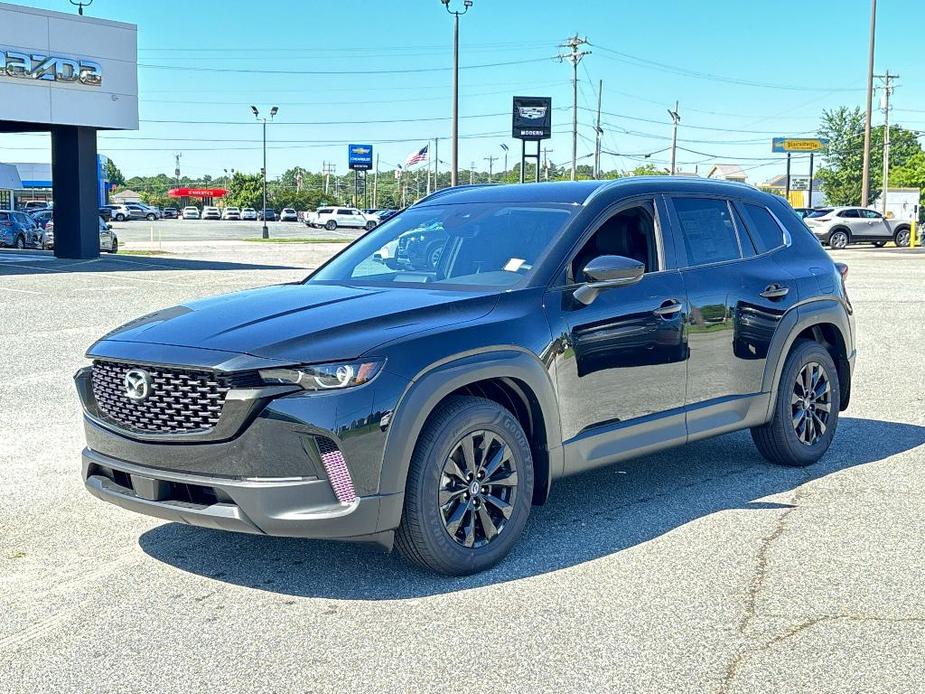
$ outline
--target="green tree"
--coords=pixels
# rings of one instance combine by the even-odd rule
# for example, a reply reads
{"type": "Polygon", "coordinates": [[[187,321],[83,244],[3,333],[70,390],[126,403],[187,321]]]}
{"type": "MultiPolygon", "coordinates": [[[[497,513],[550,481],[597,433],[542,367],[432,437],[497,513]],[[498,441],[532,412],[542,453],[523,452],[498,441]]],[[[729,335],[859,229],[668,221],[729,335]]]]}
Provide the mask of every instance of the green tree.
{"type": "Polygon", "coordinates": [[[262,207],[263,185],[263,180],[261,175],[257,174],[245,174],[237,171],[232,178],[228,187],[230,193],[225,197],[229,205],[241,207],[252,207],[257,208],[262,207]]]}
{"type": "Polygon", "coordinates": [[[118,167],[111,159],[107,158],[106,163],[106,177],[113,186],[118,186],[120,187],[125,185],[125,178],[121,171],[118,167]]]}
{"type": "Polygon", "coordinates": [[[633,169],[624,173],[628,176],[640,176],[663,175],[667,175],[667,173],[664,169],[660,169],[651,163],[646,163],[637,166],[633,169]]]}
{"type": "MultiPolygon", "coordinates": [[[[843,106],[832,110],[824,110],[818,135],[829,140],[829,144],[821,152],[825,164],[818,172],[822,189],[831,205],[860,205],[862,185],[864,125],[864,115],[859,107],[850,108],[843,106]]],[[[890,162],[891,178],[894,170],[903,168],[912,157],[922,151],[915,133],[899,126],[890,126],[890,162]]],[[[882,188],[882,155],[884,139],[884,127],[880,125],[871,129],[870,201],[879,196],[882,188]]]]}

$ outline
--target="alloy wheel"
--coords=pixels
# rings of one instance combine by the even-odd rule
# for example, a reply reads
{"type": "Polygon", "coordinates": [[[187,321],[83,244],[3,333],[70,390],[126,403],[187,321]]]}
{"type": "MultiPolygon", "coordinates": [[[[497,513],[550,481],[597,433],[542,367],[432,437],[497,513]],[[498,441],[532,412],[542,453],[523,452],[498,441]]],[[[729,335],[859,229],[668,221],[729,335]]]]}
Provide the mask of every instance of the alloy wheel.
{"type": "Polygon", "coordinates": [[[443,467],[438,494],[438,502],[446,531],[457,544],[467,548],[480,548],[495,540],[504,529],[513,512],[517,493],[518,477],[515,460],[507,443],[496,433],[486,430],[478,430],[467,434],[454,446],[443,467]]]}
{"type": "Polygon", "coordinates": [[[848,237],[844,232],[838,231],[832,234],[829,242],[831,247],[838,249],[844,249],[848,244],[848,237]]]}
{"type": "Polygon", "coordinates": [[[896,246],[901,247],[905,247],[909,245],[911,235],[909,230],[903,229],[896,233],[895,242],[896,246]]]}
{"type": "Polygon", "coordinates": [[[828,428],[832,405],[831,398],[831,385],[824,367],[817,362],[809,362],[803,366],[794,384],[791,397],[791,408],[792,424],[798,438],[804,445],[811,446],[824,436],[828,428]]]}

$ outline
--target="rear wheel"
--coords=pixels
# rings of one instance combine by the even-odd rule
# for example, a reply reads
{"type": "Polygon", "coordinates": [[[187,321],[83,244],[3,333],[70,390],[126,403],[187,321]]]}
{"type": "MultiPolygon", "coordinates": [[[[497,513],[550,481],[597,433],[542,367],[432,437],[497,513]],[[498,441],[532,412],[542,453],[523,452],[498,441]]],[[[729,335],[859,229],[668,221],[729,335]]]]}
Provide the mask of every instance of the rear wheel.
{"type": "Polygon", "coordinates": [[[148,221],[155,221],[156,219],[156,215],[152,213],[145,216],[148,221]]]}
{"type": "Polygon", "coordinates": [[[524,431],[512,413],[491,400],[468,396],[458,396],[445,400],[433,411],[418,440],[409,469],[402,520],[396,535],[396,546],[405,558],[428,570],[451,575],[466,575],[487,569],[502,559],[517,541],[527,521],[532,501],[534,477],[531,451],[524,431]]]}
{"type": "Polygon", "coordinates": [[[828,242],[830,247],[834,249],[843,249],[848,245],[850,240],[847,232],[840,229],[834,231],[830,234],[828,242]]]}
{"type": "Polygon", "coordinates": [[[827,451],[836,430],[839,416],[840,388],[836,367],[828,351],[819,343],[808,340],[800,340],[794,346],[786,360],[779,384],[775,404],[775,412],[771,422],[751,429],[752,437],[761,454],[771,462],[782,465],[803,467],[814,463],[827,451]]]}
{"type": "Polygon", "coordinates": [[[20,250],[25,248],[25,240],[24,236],[20,235],[18,235],[16,240],[15,247],[20,250]]]}
{"type": "Polygon", "coordinates": [[[894,238],[894,242],[897,247],[909,247],[911,235],[910,229],[905,227],[896,231],[894,238]]]}
{"type": "Polygon", "coordinates": [[[113,237],[111,243],[111,248],[109,251],[110,253],[115,254],[118,252],[118,239],[115,237],[113,237]]]}
{"type": "Polygon", "coordinates": [[[337,222],[334,220],[328,220],[325,224],[325,229],[329,231],[333,231],[336,230],[337,226],[337,222]]]}

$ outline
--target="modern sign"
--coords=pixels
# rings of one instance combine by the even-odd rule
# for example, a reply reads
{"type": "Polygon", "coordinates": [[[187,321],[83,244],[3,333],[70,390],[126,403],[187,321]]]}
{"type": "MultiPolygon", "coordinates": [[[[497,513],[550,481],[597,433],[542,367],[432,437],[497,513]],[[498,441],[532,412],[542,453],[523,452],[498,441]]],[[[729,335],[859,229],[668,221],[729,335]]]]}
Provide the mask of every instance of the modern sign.
{"type": "Polygon", "coordinates": [[[552,101],[550,97],[522,97],[514,96],[513,101],[512,137],[523,140],[543,140],[551,137],[551,125],[552,101]]]}
{"type": "Polygon", "coordinates": [[[373,168],[373,149],[372,145],[350,144],[348,147],[348,168],[351,170],[360,170],[365,171],[373,168]]]}
{"type": "Polygon", "coordinates": [[[35,123],[39,130],[58,125],[68,125],[104,129],[138,129],[137,27],[131,24],[10,4],[0,0],[0,123],[22,129],[35,123]]]}
{"type": "Polygon", "coordinates": [[[0,75],[12,78],[76,83],[97,88],[102,85],[103,71],[99,63],[88,59],[70,57],[48,56],[37,53],[26,53],[0,47],[0,75]]]}
{"type": "Polygon", "coordinates": [[[828,144],[829,140],[826,138],[804,138],[776,137],[772,139],[772,152],[778,153],[783,152],[814,152],[820,150],[828,144]]]}

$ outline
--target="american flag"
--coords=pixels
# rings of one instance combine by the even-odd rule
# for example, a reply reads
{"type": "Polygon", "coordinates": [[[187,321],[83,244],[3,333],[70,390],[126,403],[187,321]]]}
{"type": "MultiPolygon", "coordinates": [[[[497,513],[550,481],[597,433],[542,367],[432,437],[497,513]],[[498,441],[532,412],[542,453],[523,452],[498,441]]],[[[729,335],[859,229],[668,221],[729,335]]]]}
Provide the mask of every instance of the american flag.
{"type": "Polygon", "coordinates": [[[428,151],[429,145],[427,145],[422,148],[412,153],[406,158],[405,165],[406,168],[422,162],[428,160],[428,151]]]}

